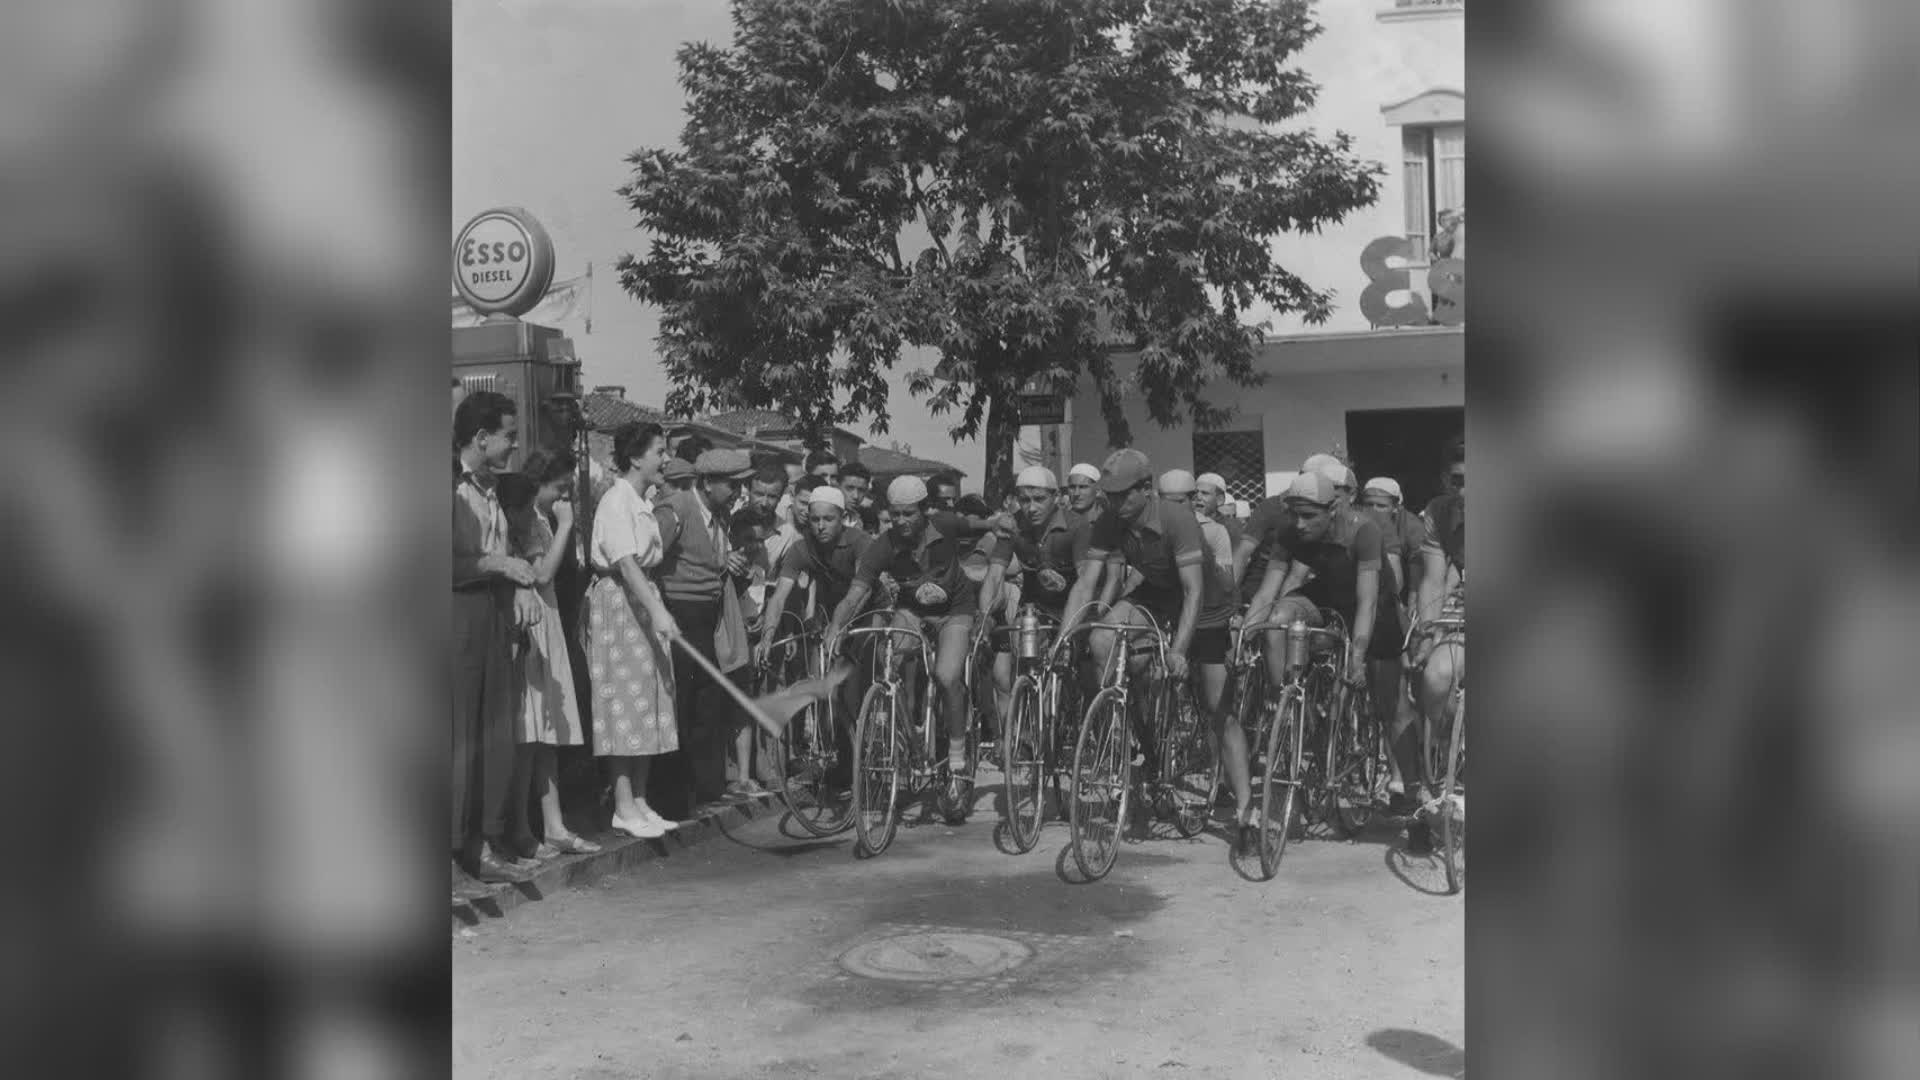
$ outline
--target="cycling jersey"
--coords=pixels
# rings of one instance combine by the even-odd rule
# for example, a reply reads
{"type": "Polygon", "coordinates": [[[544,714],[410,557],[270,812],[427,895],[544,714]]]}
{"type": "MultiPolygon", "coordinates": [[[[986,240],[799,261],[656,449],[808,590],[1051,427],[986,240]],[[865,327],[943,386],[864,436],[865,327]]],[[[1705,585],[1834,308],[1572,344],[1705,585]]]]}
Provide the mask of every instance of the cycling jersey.
{"type": "Polygon", "coordinates": [[[1371,515],[1350,509],[1336,514],[1325,538],[1316,542],[1305,541],[1292,526],[1282,529],[1268,549],[1270,562],[1300,562],[1312,573],[1299,594],[1319,606],[1335,609],[1351,624],[1358,608],[1357,582],[1360,571],[1371,566],[1380,573],[1375,616],[1381,628],[1398,625],[1393,616],[1394,579],[1384,560],[1381,527],[1371,515]]]}
{"type": "Polygon", "coordinates": [[[1463,495],[1444,494],[1433,498],[1423,515],[1428,533],[1428,548],[1437,548],[1446,558],[1450,566],[1456,568],[1463,574],[1466,566],[1465,535],[1465,503],[1463,495]]]}
{"type": "Polygon", "coordinates": [[[795,589],[815,589],[815,609],[830,614],[847,593],[856,574],[860,559],[872,542],[871,537],[859,528],[847,527],[830,550],[822,550],[816,538],[809,534],[799,538],[785,548],[775,572],[776,579],[794,582],[795,589]]]}
{"type": "Polygon", "coordinates": [[[1137,571],[1142,579],[1128,599],[1153,614],[1171,633],[1180,613],[1184,591],[1179,575],[1180,567],[1199,566],[1202,570],[1203,591],[1198,628],[1226,627],[1236,606],[1227,585],[1205,548],[1198,520],[1189,507],[1154,499],[1130,527],[1109,507],[1091,522],[1084,558],[1118,562],[1137,571]]]}
{"type": "Polygon", "coordinates": [[[1017,578],[1023,601],[1056,616],[1061,616],[1067,596],[1077,579],[1079,563],[1086,558],[1091,538],[1088,524],[1075,522],[1070,512],[1057,505],[1049,517],[1030,533],[1030,526],[1023,520],[1017,523],[1012,533],[993,546],[990,565],[1005,569],[1016,562],[1020,571],[1017,578]],[[1056,572],[1063,581],[1059,589],[1048,589],[1042,581],[1042,571],[1056,572]]]}
{"type": "Polygon", "coordinates": [[[928,513],[925,529],[916,543],[903,538],[895,527],[874,538],[858,561],[854,579],[874,588],[881,573],[890,574],[899,588],[897,607],[924,616],[969,615],[977,611],[979,589],[966,577],[963,561],[975,545],[965,522],[958,515],[943,511],[928,513]],[[936,585],[946,594],[938,604],[923,605],[916,594],[921,585],[929,583],[936,585]]]}

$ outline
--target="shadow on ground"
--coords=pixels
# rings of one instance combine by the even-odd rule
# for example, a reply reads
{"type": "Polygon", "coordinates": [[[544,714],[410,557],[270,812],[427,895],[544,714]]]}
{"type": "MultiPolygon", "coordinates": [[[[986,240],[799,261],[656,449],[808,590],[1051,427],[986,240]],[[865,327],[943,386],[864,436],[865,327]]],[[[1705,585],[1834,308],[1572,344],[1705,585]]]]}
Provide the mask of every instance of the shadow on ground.
{"type": "Polygon", "coordinates": [[[1441,1038],[1422,1032],[1404,1029],[1384,1029],[1370,1034],[1366,1041],[1369,1046],[1391,1059],[1432,1076],[1453,1078],[1464,1077],[1466,1061],[1464,1050],[1441,1038]]]}

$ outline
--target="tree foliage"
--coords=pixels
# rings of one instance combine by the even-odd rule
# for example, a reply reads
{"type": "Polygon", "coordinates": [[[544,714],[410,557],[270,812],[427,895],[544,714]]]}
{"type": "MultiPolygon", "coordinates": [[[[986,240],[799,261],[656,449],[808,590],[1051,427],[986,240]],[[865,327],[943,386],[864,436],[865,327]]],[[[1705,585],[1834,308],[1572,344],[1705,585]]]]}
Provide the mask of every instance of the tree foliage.
{"type": "Polygon", "coordinates": [[[1345,134],[1322,137],[1291,122],[1313,106],[1317,86],[1291,62],[1319,31],[1304,0],[734,0],[732,45],[686,44],[677,54],[687,116],[678,148],[638,150],[623,194],[652,238],[646,255],[621,260],[622,286],[662,310],[659,345],[675,388],[667,404],[676,413],[735,407],[776,407],[815,430],[867,420],[884,432],[888,419],[886,373],[909,344],[936,352],[934,367],[909,373],[909,387],[966,438],[987,427],[990,477],[1012,462],[1013,395],[1032,380],[1066,393],[1081,376],[1095,379],[1115,438],[1127,440],[1120,401],[1140,399],[1156,423],[1218,422],[1227,412],[1204,395],[1219,380],[1252,385],[1259,330],[1245,325],[1256,303],[1324,322],[1332,299],[1275,261],[1276,236],[1315,231],[1375,199],[1380,166],[1358,161],[1345,134]],[[1122,378],[1109,361],[1116,344],[1139,354],[1138,368],[1122,378]]]}

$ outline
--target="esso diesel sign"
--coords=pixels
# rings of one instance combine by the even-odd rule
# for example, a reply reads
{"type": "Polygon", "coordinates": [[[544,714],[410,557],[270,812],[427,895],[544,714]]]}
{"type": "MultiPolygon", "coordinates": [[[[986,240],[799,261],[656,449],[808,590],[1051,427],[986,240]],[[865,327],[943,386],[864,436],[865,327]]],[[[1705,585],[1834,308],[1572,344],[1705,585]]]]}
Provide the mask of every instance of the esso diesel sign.
{"type": "Polygon", "coordinates": [[[453,249],[455,287],[463,299],[477,312],[518,317],[538,304],[550,286],[555,264],[552,242],[538,221],[524,209],[508,207],[489,210],[475,216],[460,230],[453,249]]]}

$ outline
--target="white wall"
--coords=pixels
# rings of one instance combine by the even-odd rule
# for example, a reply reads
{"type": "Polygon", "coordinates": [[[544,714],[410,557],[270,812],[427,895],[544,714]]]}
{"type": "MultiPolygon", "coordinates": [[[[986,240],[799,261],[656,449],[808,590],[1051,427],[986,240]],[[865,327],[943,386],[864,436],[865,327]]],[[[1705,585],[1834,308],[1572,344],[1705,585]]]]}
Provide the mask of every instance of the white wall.
{"type": "MultiPolygon", "coordinates": [[[[1245,388],[1224,384],[1211,396],[1215,403],[1234,405],[1238,417],[1226,430],[1262,430],[1267,472],[1294,470],[1307,456],[1346,441],[1345,413],[1357,410],[1465,405],[1465,334],[1459,330],[1435,328],[1332,335],[1306,335],[1267,342],[1257,366],[1269,376],[1264,386],[1245,388]]],[[[1192,428],[1185,424],[1166,430],[1151,421],[1137,396],[1128,396],[1125,412],[1135,447],[1148,455],[1158,471],[1192,464],[1192,428]]],[[[1100,415],[1098,397],[1084,384],[1074,403],[1076,418],[1072,439],[1074,460],[1098,463],[1110,452],[1108,428],[1100,415]]],[[[1122,357],[1114,365],[1123,378],[1132,373],[1132,360],[1122,357]]]]}
{"type": "Polygon", "coordinates": [[[1249,321],[1272,319],[1270,334],[1352,332],[1369,328],[1357,305],[1367,282],[1359,267],[1359,255],[1368,243],[1380,237],[1402,235],[1405,230],[1401,129],[1386,124],[1382,109],[1438,88],[1465,91],[1464,9],[1438,8],[1380,19],[1379,13],[1393,9],[1393,0],[1319,0],[1314,15],[1324,33],[1303,50],[1298,63],[1321,85],[1319,100],[1302,121],[1286,127],[1309,129],[1328,137],[1341,130],[1355,138],[1355,154],[1387,167],[1376,203],[1316,235],[1285,235],[1274,245],[1280,262],[1314,287],[1334,292],[1335,312],[1322,327],[1308,327],[1295,316],[1274,316],[1270,309],[1258,309],[1249,321]]]}

